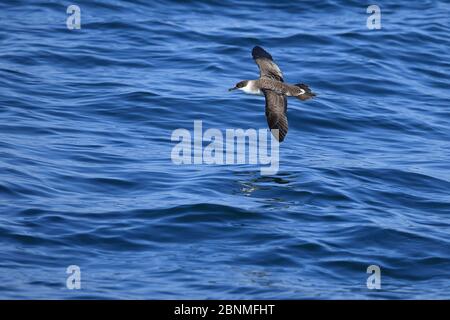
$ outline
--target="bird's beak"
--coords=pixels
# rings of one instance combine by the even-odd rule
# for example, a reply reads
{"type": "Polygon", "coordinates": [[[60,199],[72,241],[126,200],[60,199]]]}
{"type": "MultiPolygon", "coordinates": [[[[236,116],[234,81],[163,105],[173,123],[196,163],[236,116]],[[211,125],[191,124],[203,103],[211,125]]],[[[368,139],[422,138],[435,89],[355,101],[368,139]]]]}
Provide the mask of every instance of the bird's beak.
{"type": "Polygon", "coordinates": [[[235,87],[228,89],[228,91],[232,91],[238,89],[235,87]]]}

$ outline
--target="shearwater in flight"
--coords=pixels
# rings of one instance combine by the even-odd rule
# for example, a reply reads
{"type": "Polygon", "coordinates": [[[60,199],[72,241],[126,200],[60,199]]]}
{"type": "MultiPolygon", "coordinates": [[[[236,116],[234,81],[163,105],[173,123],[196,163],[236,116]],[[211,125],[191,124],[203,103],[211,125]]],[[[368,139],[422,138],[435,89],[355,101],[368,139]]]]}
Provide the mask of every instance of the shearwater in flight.
{"type": "Polygon", "coordinates": [[[295,97],[301,100],[306,100],[314,97],[315,95],[306,84],[299,84],[291,85],[284,82],[283,75],[280,69],[273,60],[271,55],[261,47],[257,46],[252,49],[252,56],[260,70],[260,78],[257,80],[245,80],[239,82],[232,88],[228,91],[237,90],[241,90],[248,94],[264,95],[266,104],[265,109],[266,118],[270,129],[278,129],[278,135],[272,131],[272,133],[279,142],[283,141],[288,131],[287,110],[287,97],[295,97]]]}

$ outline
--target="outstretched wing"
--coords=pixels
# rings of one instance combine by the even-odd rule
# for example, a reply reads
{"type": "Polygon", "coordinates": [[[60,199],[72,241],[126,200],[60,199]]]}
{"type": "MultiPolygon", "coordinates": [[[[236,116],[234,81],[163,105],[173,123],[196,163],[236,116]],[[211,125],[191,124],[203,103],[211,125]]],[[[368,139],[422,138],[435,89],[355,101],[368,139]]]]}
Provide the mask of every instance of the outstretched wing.
{"type": "Polygon", "coordinates": [[[274,62],[271,55],[266,51],[262,48],[258,46],[255,46],[252,51],[253,58],[258,66],[260,70],[260,78],[265,78],[278,81],[284,82],[282,73],[280,69],[274,62]]]}
{"type": "Polygon", "coordinates": [[[287,110],[287,97],[283,95],[278,94],[273,91],[268,90],[264,90],[265,99],[266,103],[265,112],[268,124],[270,129],[278,129],[278,137],[274,135],[278,139],[279,143],[283,141],[287,133],[288,129],[288,122],[286,114],[287,110]]]}

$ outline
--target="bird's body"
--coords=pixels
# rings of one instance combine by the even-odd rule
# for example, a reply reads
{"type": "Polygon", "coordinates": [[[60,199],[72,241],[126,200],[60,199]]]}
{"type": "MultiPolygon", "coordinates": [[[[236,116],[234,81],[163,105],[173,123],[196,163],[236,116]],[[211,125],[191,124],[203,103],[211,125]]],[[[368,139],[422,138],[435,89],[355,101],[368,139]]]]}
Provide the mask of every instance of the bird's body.
{"type": "Polygon", "coordinates": [[[259,95],[263,95],[263,92],[259,86],[257,82],[259,80],[249,80],[245,86],[239,89],[248,94],[259,95]]]}
{"type": "Polygon", "coordinates": [[[263,90],[269,90],[282,95],[296,97],[300,96],[305,93],[305,90],[295,85],[291,85],[278,81],[264,78],[256,80],[249,80],[246,87],[243,87],[241,90],[249,94],[263,95],[263,90]]]}
{"type": "Polygon", "coordinates": [[[287,97],[295,97],[301,100],[308,100],[316,95],[304,84],[299,84],[291,85],[284,82],[282,72],[273,60],[271,55],[259,46],[255,46],[252,51],[252,55],[260,70],[260,78],[256,80],[245,80],[237,83],[235,87],[229,90],[239,89],[248,94],[264,95],[266,102],[266,115],[269,127],[276,138],[282,143],[288,131],[288,125],[286,113],[287,111],[287,97]]]}

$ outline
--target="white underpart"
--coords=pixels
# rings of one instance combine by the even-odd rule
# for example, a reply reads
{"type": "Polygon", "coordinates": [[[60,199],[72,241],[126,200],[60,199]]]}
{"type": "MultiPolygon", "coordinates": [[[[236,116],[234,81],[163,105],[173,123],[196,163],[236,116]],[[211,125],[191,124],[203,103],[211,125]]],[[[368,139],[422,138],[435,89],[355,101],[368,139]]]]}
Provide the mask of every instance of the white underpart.
{"type": "Polygon", "coordinates": [[[248,94],[258,95],[262,95],[262,91],[258,88],[256,87],[252,81],[248,81],[247,85],[244,87],[238,89],[248,94]]]}
{"type": "MultiPolygon", "coordinates": [[[[296,94],[295,96],[299,96],[305,94],[305,90],[300,88],[300,93],[296,94]]],[[[294,96],[289,92],[285,95],[290,96],[294,96]]]]}
{"type": "MultiPolygon", "coordinates": [[[[263,93],[261,90],[254,85],[253,81],[248,81],[247,85],[244,87],[238,89],[248,94],[257,95],[262,95],[263,93]]],[[[297,95],[302,95],[306,93],[306,92],[304,89],[300,88],[300,93],[297,95]]],[[[291,96],[289,93],[286,95],[291,96]]]]}

